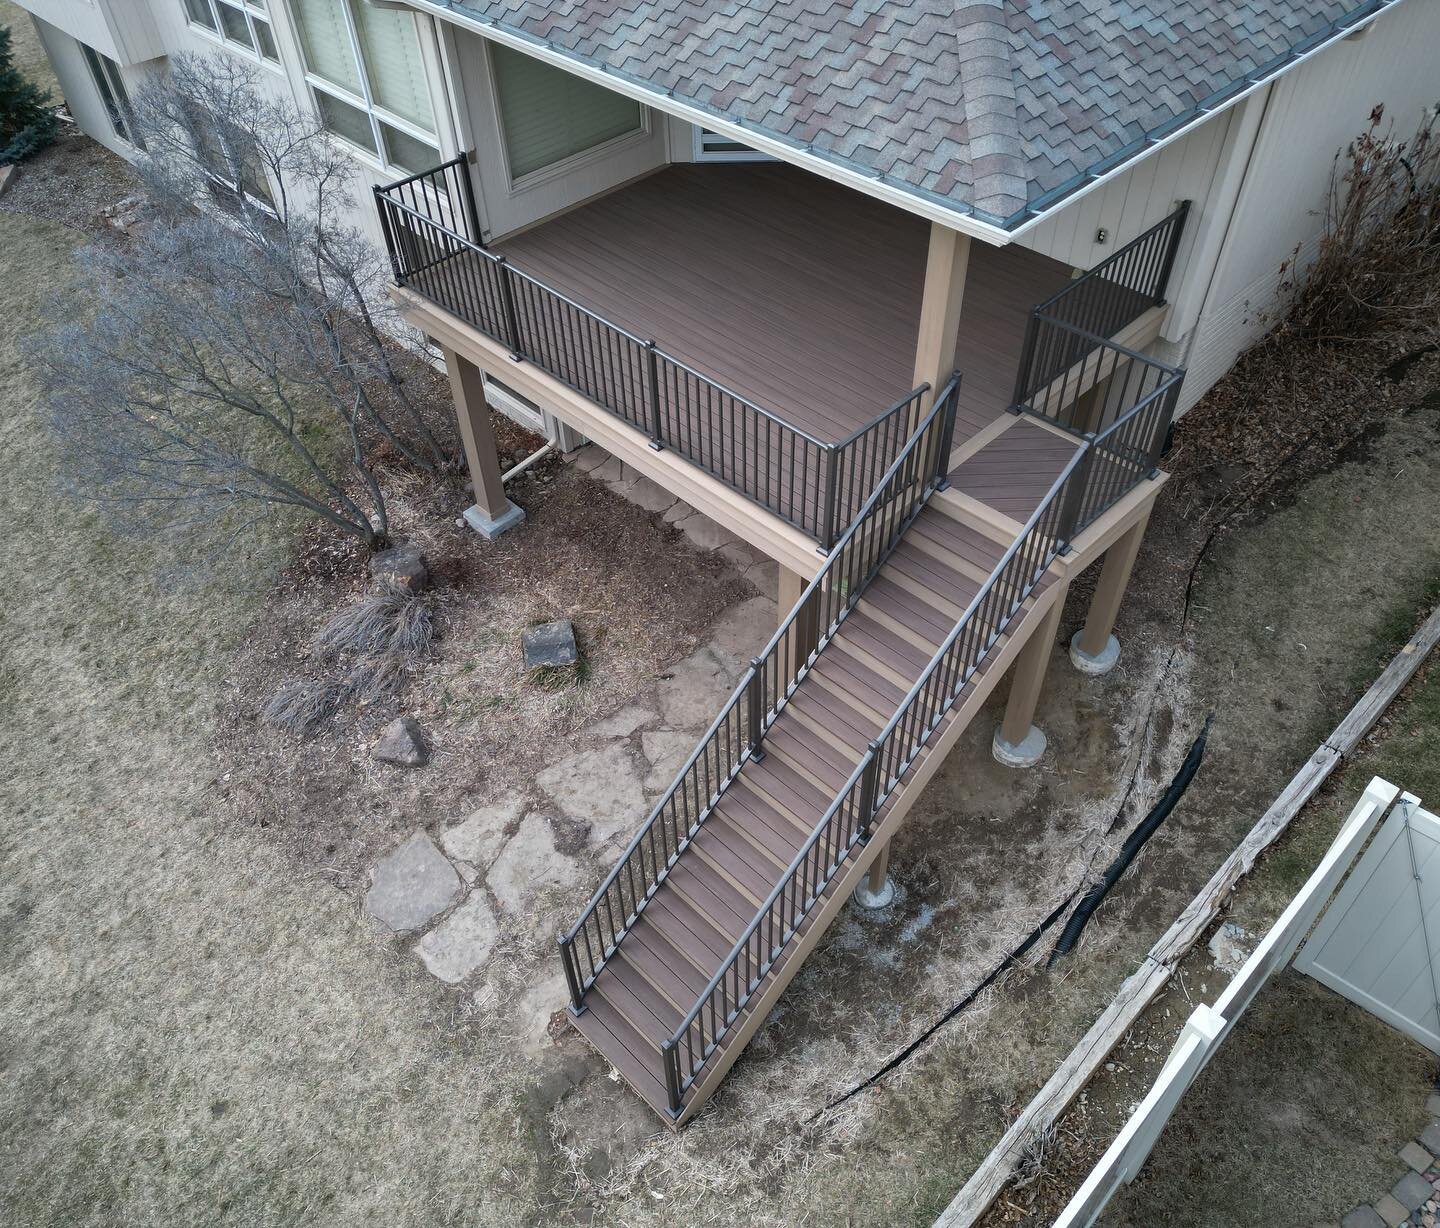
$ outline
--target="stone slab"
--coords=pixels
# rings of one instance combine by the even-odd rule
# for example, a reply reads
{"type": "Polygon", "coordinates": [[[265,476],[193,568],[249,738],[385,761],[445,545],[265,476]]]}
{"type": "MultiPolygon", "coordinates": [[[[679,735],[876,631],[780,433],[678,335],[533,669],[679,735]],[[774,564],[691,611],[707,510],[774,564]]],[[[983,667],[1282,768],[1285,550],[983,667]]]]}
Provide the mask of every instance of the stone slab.
{"type": "Polygon", "coordinates": [[[1418,1142],[1433,1154],[1440,1155],[1440,1122],[1432,1121],[1421,1133],[1418,1138],[1418,1142]]]}
{"type": "Polygon", "coordinates": [[[641,476],[625,492],[625,497],[648,512],[663,512],[677,502],[677,496],[647,477],[641,476]]]}
{"type": "Polygon", "coordinates": [[[617,834],[633,832],[649,813],[639,772],[628,747],[618,742],[611,745],[570,755],[540,773],[535,781],[567,816],[591,825],[591,844],[601,844],[617,834]]]}
{"type": "Polygon", "coordinates": [[[1343,1217],[1341,1223],[1341,1228],[1386,1228],[1384,1221],[1379,1214],[1372,1206],[1362,1205],[1354,1209],[1343,1217]]]}
{"type": "Polygon", "coordinates": [[[701,730],[709,727],[736,686],[736,672],[707,645],[680,662],[658,683],[657,692],[662,715],[667,726],[679,729],[691,728],[701,730]]]}
{"type": "Polygon", "coordinates": [[[737,536],[701,513],[697,512],[683,520],[676,522],[678,528],[695,546],[703,550],[712,551],[740,540],[737,536]]]}
{"type": "Polygon", "coordinates": [[[463,890],[460,876],[425,832],[418,831],[373,866],[370,886],[365,899],[365,912],[395,932],[404,933],[419,929],[455,902],[463,890]]]}
{"type": "Polygon", "coordinates": [[[603,720],[590,727],[586,732],[591,736],[605,738],[628,738],[638,729],[659,719],[658,713],[642,705],[632,704],[618,710],[603,720]]]}
{"type": "Polygon", "coordinates": [[[1399,1157],[1410,1168],[1422,1174],[1428,1170],[1434,1159],[1429,1151],[1412,1141],[1407,1143],[1399,1152],[1399,1157]]]}
{"type": "Polygon", "coordinates": [[[475,891],[439,925],[417,943],[415,949],[431,973],[450,984],[459,983],[483,966],[492,952],[498,937],[498,925],[489,903],[482,892],[475,891]]]}
{"type": "Polygon", "coordinates": [[[486,881],[501,907],[508,912],[520,912],[525,901],[539,890],[578,886],[587,873],[581,864],[557,850],[551,824],[543,814],[532,812],[522,820],[520,826],[489,870],[486,881]]]}
{"type": "Polygon", "coordinates": [[[710,648],[737,673],[742,673],[752,659],[765,647],[776,631],[780,615],[776,601],[769,597],[761,596],[747,599],[729,608],[714,625],[710,638],[710,648]]]}
{"type": "Polygon", "coordinates": [[[520,816],[526,800],[517,795],[480,807],[459,823],[442,831],[439,842],[450,857],[472,868],[467,876],[471,882],[486,870],[503,847],[510,827],[520,816]]]}
{"type": "Polygon", "coordinates": [[[1388,1193],[1375,1202],[1375,1209],[1385,1223],[1391,1228],[1397,1228],[1408,1220],[1409,1214],[1408,1210],[1388,1193]]]}
{"type": "Polygon", "coordinates": [[[1434,1196],[1435,1191],[1429,1182],[1419,1173],[1412,1171],[1402,1176],[1392,1188],[1391,1195],[1409,1211],[1413,1211],[1420,1207],[1426,1200],[1434,1196]]]}
{"type": "Polygon", "coordinates": [[[644,781],[644,788],[651,792],[659,792],[669,787],[697,745],[696,735],[688,732],[667,730],[649,731],[642,734],[642,747],[646,758],[650,764],[650,770],[644,781]]]}

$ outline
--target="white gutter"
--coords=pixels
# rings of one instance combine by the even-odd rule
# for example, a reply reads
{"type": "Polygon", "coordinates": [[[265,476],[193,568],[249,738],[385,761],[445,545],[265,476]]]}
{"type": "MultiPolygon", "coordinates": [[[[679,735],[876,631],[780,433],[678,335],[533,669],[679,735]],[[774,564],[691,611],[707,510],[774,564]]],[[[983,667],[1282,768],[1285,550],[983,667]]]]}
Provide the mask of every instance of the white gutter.
{"type": "Polygon", "coordinates": [[[1391,0],[1368,15],[1340,29],[1308,51],[1285,62],[1267,74],[1251,79],[1245,88],[1215,107],[1201,112],[1169,134],[1009,230],[932,201],[875,177],[849,168],[713,114],[654,89],[584,63],[533,38],[524,37],[451,7],[441,0],[388,0],[429,14],[660,110],[919,216],[997,246],[1005,246],[1052,215],[1134,168],[1139,162],[1179,140],[1213,118],[1340,41],[1350,38],[1404,1],[1391,0]]]}

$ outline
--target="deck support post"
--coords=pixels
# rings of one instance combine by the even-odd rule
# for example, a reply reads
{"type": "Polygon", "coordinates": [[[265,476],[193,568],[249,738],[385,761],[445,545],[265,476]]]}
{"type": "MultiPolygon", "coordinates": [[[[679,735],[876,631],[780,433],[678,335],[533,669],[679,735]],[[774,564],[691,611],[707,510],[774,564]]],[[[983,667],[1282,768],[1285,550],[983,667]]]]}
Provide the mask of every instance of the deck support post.
{"type": "Polygon", "coordinates": [[[505,493],[498,458],[494,432],[480,368],[450,348],[442,346],[461,437],[472,483],[475,503],[464,511],[464,520],[489,541],[521,522],[525,516],[524,511],[508,499],[505,493]]]}
{"type": "Polygon", "coordinates": [[[890,842],[887,838],[870,866],[866,879],[854,891],[853,898],[860,907],[872,910],[884,908],[894,901],[895,883],[888,873],[890,842]]]}
{"type": "Polygon", "coordinates": [[[1021,651],[1012,669],[1009,695],[1005,713],[992,739],[992,755],[1001,764],[1011,767],[1031,767],[1038,763],[1046,751],[1047,741],[1044,732],[1032,723],[1056,638],[1066,596],[1067,585],[1060,588],[1042,621],[1021,651]]]}
{"type": "MultiPolygon", "coordinates": [[[[799,600],[809,583],[803,576],[779,564],[777,591],[777,626],[781,625],[799,600]]],[[[819,638],[818,613],[813,600],[808,607],[797,617],[793,637],[795,665],[806,659],[815,648],[819,638]]]]}
{"type": "Polygon", "coordinates": [[[1092,675],[1103,675],[1113,669],[1118,660],[1120,646],[1112,632],[1148,522],[1151,506],[1147,506],[1134,525],[1109,546],[1104,556],[1101,573],[1083,628],[1070,641],[1070,657],[1073,665],[1081,672],[1092,675]]]}
{"type": "Polygon", "coordinates": [[[955,369],[959,329],[971,243],[971,237],[933,221],[931,226],[919,325],[912,388],[928,382],[932,391],[916,408],[912,431],[955,369]]]}

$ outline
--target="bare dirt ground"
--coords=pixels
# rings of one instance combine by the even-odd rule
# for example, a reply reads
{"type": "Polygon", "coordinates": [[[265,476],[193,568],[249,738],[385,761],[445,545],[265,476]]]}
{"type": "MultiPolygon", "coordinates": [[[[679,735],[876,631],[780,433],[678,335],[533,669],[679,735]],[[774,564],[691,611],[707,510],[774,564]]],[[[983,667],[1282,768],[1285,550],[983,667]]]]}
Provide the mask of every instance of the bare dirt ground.
{"type": "MultiPolygon", "coordinates": [[[[253,708],[272,681],[306,667],[299,653],[312,628],[359,583],[353,564],[319,566],[317,551],[274,529],[237,541],[224,567],[191,574],[141,540],[111,535],[95,510],[57,497],[51,454],[16,347],[44,287],[64,281],[72,230],[0,212],[0,426],[7,458],[0,510],[27,530],[7,550],[0,693],[17,731],[0,783],[5,821],[0,1009],[8,1075],[0,1089],[0,1198],[18,1222],[378,1220],[389,1223],[926,1222],[946,1201],[1197,882],[1203,880],[1352,695],[1357,667],[1402,593],[1434,573],[1440,510],[1395,474],[1434,447],[1434,413],[1390,414],[1365,451],[1289,492],[1285,502],[1221,540],[1196,592],[1194,628],[1180,632],[1187,577],[1221,503],[1250,472],[1243,457],[1171,485],[1120,628],[1123,667],[1098,684],[1069,672],[1059,651],[1042,714],[1053,750],[1040,770],[1012,775],[989,760],[990,721],[977,720],[896,845],[901,901],[885,916],[839,923],[712,1105],[681,1137],[668,1136],[571,1035],[530,1051],[516,1038],[509,1000],[542,974],[537,963],[498,967],[480,1004],[438,986],[403,947],[383,943],[360,919],[354,876],[365,852],[402,827],[447,822],[470,792],[529,770],[528,748],[505,745],[488,701],[525,737],[562,736],[661,671],[704,629],[685,612],[695,593],[723,608],[729,582],[692,556],[674,577],[625,571],[629,558],[674,557],[656,521],[619,533],[581,627],[609,629],[586,645],[602,665],[576,693],[531,694],[500,659],[521,624],[577,600],[572,586],[547,589],[548,567],[526,574],[534,592],[487,585],[443,517],[418,494],[408,521],[440,564],[441,656],[402,692],[460,748],[444,764],[454,783],[345,787],[372,718],[348,718],[290,762],[253,725],[253,708]],[[1205,712],[1222,710],[1203,776],[1077,955],[1055,973],[1012,973],[871,1087],[848,1094],[969,997],[1011,948],[1083,880],[1105,830],[1125,831],[1169,778],[1205,712]],[[657,603],[674,644],[636,644],[639,615],[610,612],[632,599],[657,603]],[[295,566],[322,573],[297,596],[295,566]]],[[[590,565],[566,534],[611,514],[596,485],[566,474],[535,504],[531,528],[574,576],[590,565]]],[[[1418,361],[1376,412],[1417,402],[1436,372],[1418,361]]],[[[1079,592],[1067,612],[1066,639],[1084,612],[1079,592]]],[[[528,566],[496,549],[495,566],[528,566]]]]}

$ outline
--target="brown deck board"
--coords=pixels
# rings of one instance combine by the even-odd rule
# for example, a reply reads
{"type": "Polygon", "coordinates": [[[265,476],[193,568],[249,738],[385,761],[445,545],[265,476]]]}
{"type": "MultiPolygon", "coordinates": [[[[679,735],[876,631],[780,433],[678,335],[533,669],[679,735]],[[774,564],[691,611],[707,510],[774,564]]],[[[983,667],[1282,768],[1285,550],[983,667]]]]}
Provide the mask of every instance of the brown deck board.
{"type": "MultiPolygon", "coordinates": [[[[683,361],[821,438],[840,439],[910,391],[928,235],[924,221],[789,166],[676,165],[493,245],[512,262],[642,338],[651,337],[683,361]]],[[[1068,282],[1068,267],[1014,245],[1001,249],[972,245],[957,364],[965,375],[958,414],[957,443],[993,420],[1009,404],[1029,310],[1068,282]]]]}

